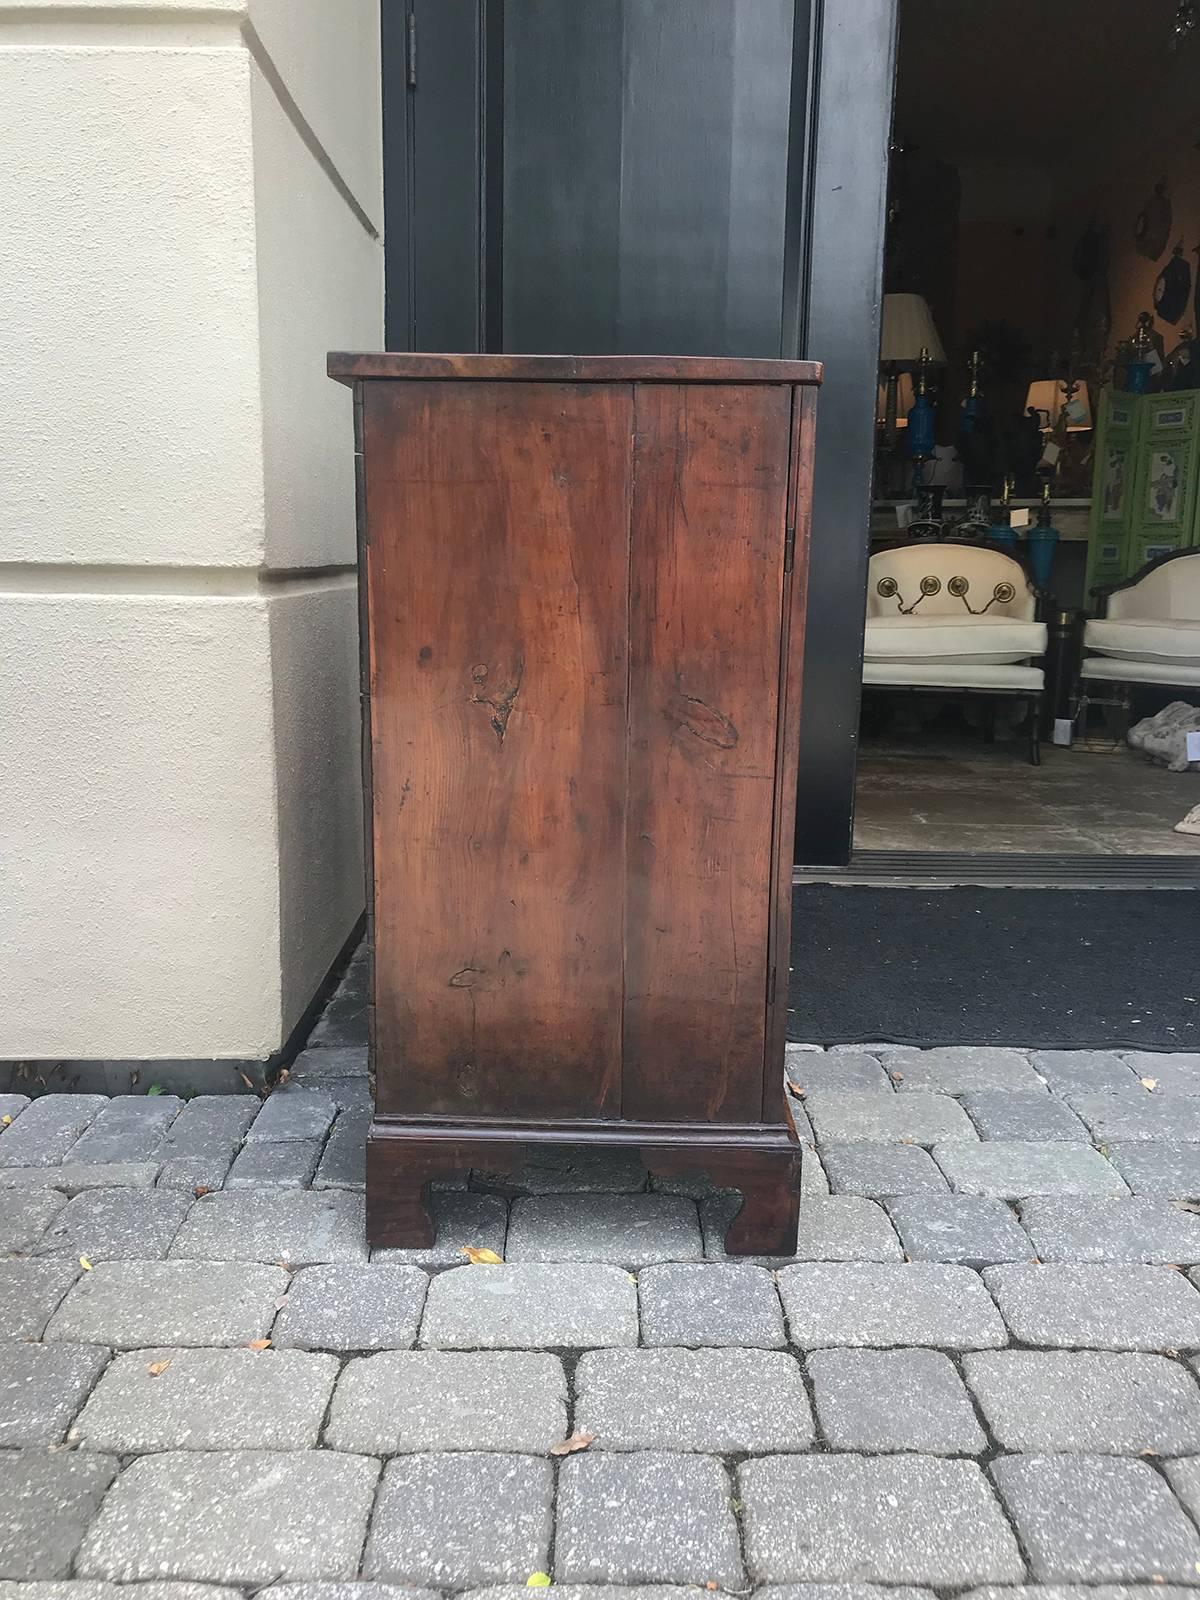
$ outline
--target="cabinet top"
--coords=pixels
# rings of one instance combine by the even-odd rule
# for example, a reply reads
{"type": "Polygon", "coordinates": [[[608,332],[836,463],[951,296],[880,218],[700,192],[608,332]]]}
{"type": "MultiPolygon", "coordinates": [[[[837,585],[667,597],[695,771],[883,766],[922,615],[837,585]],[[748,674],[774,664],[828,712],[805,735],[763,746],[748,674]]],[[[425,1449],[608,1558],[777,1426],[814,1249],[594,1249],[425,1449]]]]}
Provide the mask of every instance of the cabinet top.
{"type": "Polygon", "coordinates": [[[330,352],[327,358],[327,375],[347,384],[366,379],[432,380],[453,379],[604,383],[630,382],[815,385],[821,383],[822,365],[812,361],[701,356],[609,356],[330,352]]]}

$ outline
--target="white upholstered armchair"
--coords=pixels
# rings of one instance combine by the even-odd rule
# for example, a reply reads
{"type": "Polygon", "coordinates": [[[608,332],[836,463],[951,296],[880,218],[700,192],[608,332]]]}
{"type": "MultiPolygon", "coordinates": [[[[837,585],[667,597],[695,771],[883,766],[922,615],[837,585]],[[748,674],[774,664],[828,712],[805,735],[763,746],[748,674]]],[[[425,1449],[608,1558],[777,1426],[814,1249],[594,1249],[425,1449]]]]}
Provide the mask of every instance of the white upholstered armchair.
{"type": "Polygon", "coordinates": [[[1086,711],[1086,701],[1102,698],[1088,689],[1117,686],[1127,706],[1130,687],[1140,682],[1173,687],[1200,687],[1200,551],[1186,550],[1163,557],[1145,567],[1131,579],[1107,592],[1106,615],[1087,621],[1083,634],[1084,658],[1080,670],[1081,710],[1086,711]]]}
{"type": "Polygon", "coordinates": [[[1027,700],[1030,709],[1030,760],[1039,761],[1038,724],[1044,675],[1040,660],[1046,649],[1047,629],[1035,619],[1036,595],[1020,562],[994,548],[949,542],[927,542],[897,547],[875,554],[869,561],[863,680],[865,687],[954,694],[988,695],[1027,700]]]}

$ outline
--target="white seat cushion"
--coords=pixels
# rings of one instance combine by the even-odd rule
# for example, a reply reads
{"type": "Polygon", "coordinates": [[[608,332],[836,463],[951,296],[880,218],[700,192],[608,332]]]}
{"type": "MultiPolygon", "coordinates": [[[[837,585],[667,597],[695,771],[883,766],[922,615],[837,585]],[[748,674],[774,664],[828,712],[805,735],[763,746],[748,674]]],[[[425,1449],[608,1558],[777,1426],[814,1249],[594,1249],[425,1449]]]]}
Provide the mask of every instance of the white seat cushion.
{"type": "Polygon", "coordinates": [[[1091,619],[1085,624],[1084,643],[1089,650],[1129,661],[1200,666],[1200,621],[1180,619],[1166,620],[1141,617],[1091,619]]]}
{"type": "Polygon", "coordinates": [[[985,664],[1013,664],[1044,653],[1047,642],[1046,625],[1007,616],[932,615],[927,617],[915,616],[872,616],[866,622],[864,656],[869,661],[938,664],[955,662],[985,664]]]}
{"type": "Polygon", "coordinates": [[[1081,665],[1080,673],[1081,679],[1131,683],[1146,682],[1175,687],[1200,685],[1200,662],[1164,661],[1148,661],[1105,655],[1086,656],[1081,665]]]}
{"type": "Polygon", "coordinates": [[[891,661],[867,660],[864,665],[863,682],[865,686],[967,689],[1012,689],[1035,693],[1044,687],[1043,669],[1023,665],[965,661],[938,664],[895,660],[891,661]]]}

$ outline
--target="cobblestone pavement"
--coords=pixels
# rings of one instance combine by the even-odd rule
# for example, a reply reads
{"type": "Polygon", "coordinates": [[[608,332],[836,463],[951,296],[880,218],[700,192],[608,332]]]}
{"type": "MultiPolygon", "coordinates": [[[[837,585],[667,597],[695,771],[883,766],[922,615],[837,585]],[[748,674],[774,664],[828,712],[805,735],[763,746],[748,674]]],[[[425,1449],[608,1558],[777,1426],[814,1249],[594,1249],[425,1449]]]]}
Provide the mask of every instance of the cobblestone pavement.
{"type": "Polygon", "coordinates": [[[479,1172],[438,1190],[439,1236],[431,1252],[365,1251],[362,1148],[370,1108],[361,1030],[363,968],[355,964],[285,1085],[269,1097],[0,1096],[0,1600],[119,1600],[125,1584],[146,1600],[221,1600],[265,1588],[278,1600],[399,1600],[414,1593],[477,1591],[512,1600],[540,1573],[573,1598],[609,1599],[612,1586],[763,1594],[770,1600],[864,1600],[880,1584],[897,1600],[968,1593],[976,1600],[1171,1595],[1200,1586],[1200,1057],[995,1049],[789,1048],[787,1072],[806,1145],[799,1247],[794,1261],[726,1261],[721,1237],[735,1200],[690,1184],[653,1186],[630,1161],[542,1161],[503,1186],[479,1172]],[[463,1246],[490,1248],[505,1264],[469,1265],[463,1246]],[[585,1450],[551,1453],[575,1432],[595,1435],[585,1450]]]}

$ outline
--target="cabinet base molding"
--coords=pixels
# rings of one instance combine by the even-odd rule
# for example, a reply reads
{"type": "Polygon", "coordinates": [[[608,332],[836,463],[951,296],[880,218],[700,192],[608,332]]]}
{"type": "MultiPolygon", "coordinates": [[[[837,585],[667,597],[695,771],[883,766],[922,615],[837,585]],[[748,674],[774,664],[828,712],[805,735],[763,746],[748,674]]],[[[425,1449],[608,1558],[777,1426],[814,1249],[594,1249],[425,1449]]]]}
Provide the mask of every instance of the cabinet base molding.
{"type": "Polygon", "coordinates": [[[446,1120],[377,1116],[371,1127],[367,1150],[367,1234],[371,1247],[428,1248],[434,1244],[435,1229],[428,1196],[431,1181],[467,1169],[508,1172],[521,1165],[533,1150],[550,1146],[638,1151],[652,1176],[706,1175],[720,1188],[740,1190],[744,1202],[729,1227],[724,1247],[728,1255],[792,1255],[796,1247],[801,1151],[793,1129],[774,1124],[577,1120],[446,1120]]]}

